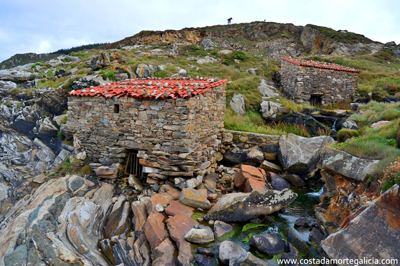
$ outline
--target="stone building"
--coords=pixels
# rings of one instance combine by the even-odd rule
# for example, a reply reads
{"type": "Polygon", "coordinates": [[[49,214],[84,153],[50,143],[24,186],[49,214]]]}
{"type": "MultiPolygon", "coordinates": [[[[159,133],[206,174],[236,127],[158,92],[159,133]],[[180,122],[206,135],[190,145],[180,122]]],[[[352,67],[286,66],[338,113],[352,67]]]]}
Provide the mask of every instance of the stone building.
{"type": "Polygon", "coordinates": [[[357,88],[358,76],[359,70],[335,64],[306,60],[281,58],[281,69],[280,73],[281,79],[281,93],[287,98],[295,101],[299,103],[304,102],[309,102],[314,105],[326,105],[343,101],[350,102],[357,88]]]}
{"type": "Polygon", "coordinates": [[[118,162],[126,165],[125,173],[162,179],[169,177],[187,177],[203,175],[210,166],[215,163],[224,122],[226,80],[200,79],[155,79],[135,79],[112,83],[108,85],[73,91],[68,94],[68,118],[66,126],[70,131],[74,132],[74,142],[75,148],[85,151],[92,160],[107,165],[118,162]]]}

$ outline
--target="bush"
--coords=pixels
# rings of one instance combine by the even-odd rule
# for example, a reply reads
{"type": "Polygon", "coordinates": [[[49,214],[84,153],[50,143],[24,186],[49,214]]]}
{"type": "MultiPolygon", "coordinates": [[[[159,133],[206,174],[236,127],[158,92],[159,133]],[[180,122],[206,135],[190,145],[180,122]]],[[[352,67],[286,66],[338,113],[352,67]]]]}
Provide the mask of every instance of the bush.
{"type": "Polygon", "coordinates": [[[62,124],[66,124],[67,122],[68,117],[66,116],[64,116],[61,121],[62,124]]]}
{"type": "Polygon", "coordinates": [[[337,134],[337,138],[339,142],[344,142],[349,139],[353,137],[357,137],[359,136],[359,132],[357,130],[345,129],[340,129],[337,134]]]}
{"type": "Polygon", "coordinates": [[[113,81],[114,81],[116,80],[115,73],[110,71],[106,71],[108,72],[105,72],[103,78],[105,79],[107,78],[113,81]]]}
{"type": "Polygon", "coordinates": [[[384,192],[394,185],[396,185],[394,184],[400,185],[400,156],[397,160],[389,164],[389,166],[383,171],[382,186],[382,192],[384,192]]]}

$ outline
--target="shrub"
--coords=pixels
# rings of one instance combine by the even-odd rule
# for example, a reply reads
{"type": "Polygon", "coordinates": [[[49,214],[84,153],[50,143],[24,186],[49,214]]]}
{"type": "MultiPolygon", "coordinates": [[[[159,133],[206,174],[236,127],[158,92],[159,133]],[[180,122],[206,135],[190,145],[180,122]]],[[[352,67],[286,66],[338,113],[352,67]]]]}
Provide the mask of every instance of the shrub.
{"type": "Polygon", "coordinates": [[[68,117],[66,116],[64,116],[61,121],[62,124],[66,124],[67,122],[68,117]]]}
{"type": "Polygon", "coordinates": [[[67,57],[61,60],[64,62],[70,62],[73,60],[69,57],[67,57]]]}
{"type": "Polygon", "coordinates": [[[59,131],[57,132],[57,136],[61,141],[63,139],[63,135],[61,131],[59,131]]]}
{"type": "Polygon", "coordinates": [[[115,73],[110,71],[106,71],[108,72],[105,72],[103,78],[105,79],[107,78],[113,81],[116,80],[115,73]]]}
{"type": "Polygon", "coordinates": [[[357,137],[359,136],[359,132],[357,130],[345,129],[340,129],[337,134],[337,138],[339,142],[344,142],[349,139],[353,137],[357,137]]]}
{"type": "Polygon", "coordinates": [[[389,164],[389,166],[383,171],[382,186],[382,191],[384,192],[394,185],[396,184],[400,185],[400,156],[397,160],[389,164]]]}

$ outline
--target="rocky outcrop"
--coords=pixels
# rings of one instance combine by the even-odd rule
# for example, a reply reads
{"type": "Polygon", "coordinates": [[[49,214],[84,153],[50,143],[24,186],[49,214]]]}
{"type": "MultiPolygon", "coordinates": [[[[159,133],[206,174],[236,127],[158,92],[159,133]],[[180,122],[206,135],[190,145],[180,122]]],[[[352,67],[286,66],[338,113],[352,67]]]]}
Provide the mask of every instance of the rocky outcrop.
{"type": "Polygon", "coordinates": [[[109,184],[84,179],[78,176],[67,176],[47,183],[42,186],[31,196],[20,201],[14,206],[0,225],[1,236],[0,241],[0,254],[3,266],[12,263],[20,265],[27,264],[38,264],[47,262],[55,264],[74,263],[107,265],[107,262],[98,250],[97,242],[104,237],[103,228],[106,222],[104,219],[109,208],[112,203],[112,194],[114,187],[109,184]]]}
{"type": "Polygon", "coordinates": [[[294,174],[305,175],[316,169],[318,163],[320,159],[320,157],[326,146],[333,143],[332,137],[322,136],[310,138],[301,137],[290,133],[286,136],[281,136],[279,143],[279,149],[278,158],[282,165],[284,170],[294,174]]]}
{"type": "Polygon", "coordinates": [[[225,195],[220,199],[204,217],[205,220],[218,220],[226,222],[244,222],[256,218],[261,215],[267,215],[279,210],[289,205],[298,195],[287,189],[281,190],[283,191],[270,190],[263,192],[254,191],[251,193],[233,193],[225,195]]]}
{"type": "Polygon", "coordinates": [[[111,44],[105,45],[104,48],[110,49],[138,45],[159,44],[163,43],[198,44],[209,49],[215,46],[244,51],[254,48],[259,51],[265,51],[270,59],[279,60],[281,56],[288,57],[298,57],[302,52],[326,55],[333,55],[338,56],[342,55],[357,54],[365,51],[373,53],[383,48],[383,44],[374,42],[367,38],[361,35],[348,32],[339,32],[334,30],[313,25],[301,26],[296,26],[292,24],[285,24],[270,22],[253,22],[251,23],[246,23],[226,25],[219,25],[200,28],[187,28],[180,30],[152,31],[143,31],[135,35],[111,44]],[[331,32],[335,32],[335,35],[331,36],[331,32]],[[248,40],[252,41],[250,47],[248,40]],[[344,40],[357,40],[353,42],[344,40]],[[254,47],[253,42],[258,41],[254,47]]]}
{"type": "MultiPolygon", "coordinates": [[[[400,190],[397,184],[379,198],[367,206],[361,211],[352,216],[349,222],[339,231],[331,235],[321,243],[324,250],[330,259],[335,259],[390,259],[397,259],[397,263],[400,259],[400,254],[398,250],[400,239],[400,190]]],[[[381,264],[379,262],[372,261],[376,264],[381,264]]],[[[352,265],[347,263],[343,265],[352,265]]]]}

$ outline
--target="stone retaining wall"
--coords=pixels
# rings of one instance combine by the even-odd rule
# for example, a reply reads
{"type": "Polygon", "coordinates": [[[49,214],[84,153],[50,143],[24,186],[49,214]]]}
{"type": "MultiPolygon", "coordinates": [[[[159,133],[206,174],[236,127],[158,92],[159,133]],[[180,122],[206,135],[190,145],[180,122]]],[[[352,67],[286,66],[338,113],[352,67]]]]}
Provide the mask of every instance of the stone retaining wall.
{"type": "Polygon", "coordinates": [[[225,84],[214,88],[207,92],[188,99],[181,98],[160,100],[152,99],[141,99],[126,97],[114,98],[96,97],[82,97],[70,96],[68,103],[68,119],[66,127],[74,133],[75,147],[86,151],[89,157],[95,162],[99,162],[105,165],[110,165],[117,162],[124,163],[130,150],[137,150],[140,162],[148,176],[164,179],[170,176],[192,176],[196,174],[204,174],[207,168],[216,161],[216,157],[221,139],[221,131],[224,125],[225,95],[225,84]]]}
{"type": "Polygon", "coordinates": [[[342,101],[350,102],[352,97],[356,90],[358,79],[358,73],[311,67],[301,66],[282,60],[281,61],[281,93],[287,98],[300,103],[310,101],[312,96],[320,97],[322,106],[342,101]]]}
{"type": "Polygon", "coordinates": [[[220,156],[218,156],[222,161],[222,157],[225,152],[234,147],[237,147],[241,149],[248,149],[256,146],[260,148],[264,155],[265,160],[269,160],[272,161],[276,159],[276,155],[278,151],[279,145],[279,135],[270,135],[248,132],[237,131],[229,130],[224,130],[223,134],[222,143],[220,150],[220,156]]]}

